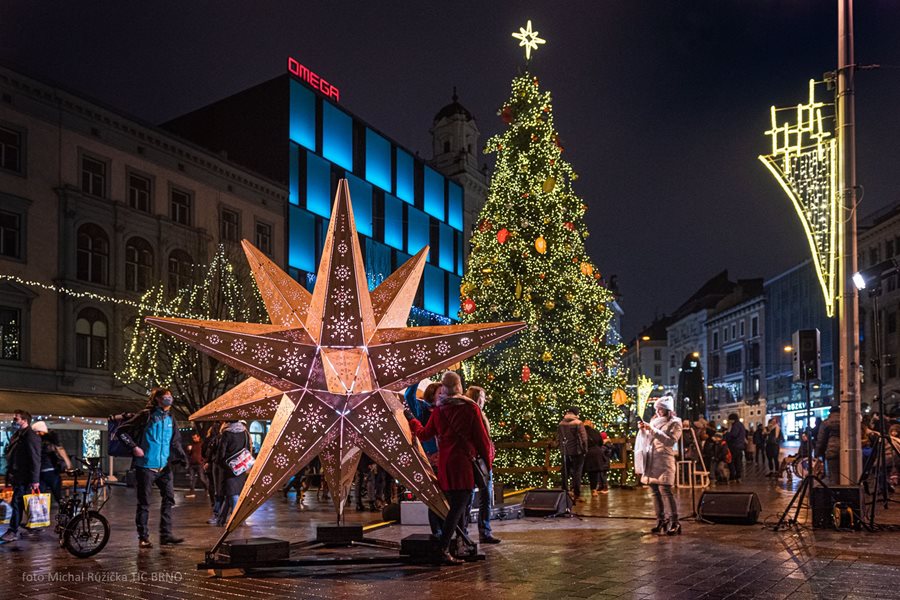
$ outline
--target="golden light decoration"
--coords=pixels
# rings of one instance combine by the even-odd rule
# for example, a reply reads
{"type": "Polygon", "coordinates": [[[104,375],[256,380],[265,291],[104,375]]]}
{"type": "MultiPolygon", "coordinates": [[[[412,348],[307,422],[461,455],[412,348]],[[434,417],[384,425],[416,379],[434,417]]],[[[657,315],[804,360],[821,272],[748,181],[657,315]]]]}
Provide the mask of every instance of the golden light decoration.
{"type": "Polygon", "coordinates": [[[637,379],[637,397],[636,401],[637,413],[640,417],[644,412],[651,392],[654,386],[652,379],[644,375],[640,375],[637,379]]]}
{"type": "Polygon", "coordinates": [[[834,105],[815,101],[815,80],[809,80],[809,100],[807,104],[798,104],[795,108],[785,109],[795,113],[795,122],[786,121],[779,125],[777,107],[771,106],[771,128],[765,132],[772,139],[772,153],[758,157],[778,182],[790,200],[799,217],[808,241],[816,271],[824,296],[828,317],[833,316],[836,296],[838,258],[842,241],[837,189],[837,140],[824,126],[823,108],[834,105]]]}
{"type": "Polygon", "coordinates": [[[526,60],[530,60],[530,55],[532,50],[537,50],[540,44],[545,44],[547,40],[538,37],[538,31],[532,29],[532,23],[530,19],[527,22],[526,27],[520,29],[518,33],[514,32],[511,36],[521,41],[520,42],[519,47],[525,47],[526,60]]]}
{"type": "Polygon", "coordinates": [[[546,240],[543,236],[539,236],[534,243],[535,249],[541,254],[545,254],[547,250],[547,244],[546,240]]]}
{"type": "Polygon", "coordinates": [[[271,419],[271,426],[224,532],[217,545],[318,454],[340,519],[362,450],[438,514],[446,514],[448,506],[419,443],[412,436],[403,413],[402,391],[408,386],[478,353],[481,349],[505,339],[524,327],[522,322],[416,327],[405,326],[427,257],[428,247],[424,248],[369,293],[346,179],[339,182],[317,277],[312,294],[245,240],[243,246],[272,324],[148,317],[147,322],[250,377],[191,416],[193,421],[232,420],[243,418],[271,419]]]}

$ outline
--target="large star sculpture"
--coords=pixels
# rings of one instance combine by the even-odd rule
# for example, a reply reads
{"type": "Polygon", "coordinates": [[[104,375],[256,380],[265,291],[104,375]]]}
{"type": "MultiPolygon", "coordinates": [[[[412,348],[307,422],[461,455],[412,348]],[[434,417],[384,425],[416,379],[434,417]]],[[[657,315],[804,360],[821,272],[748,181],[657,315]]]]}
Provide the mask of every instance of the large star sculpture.
{"type": "Polygon", "coordinates": [[[441,516],[449,509],[419,442],[411,434],[399,393],[408,386],[466,358],[524,328],[521,322],[434,326],[410,328],[405,326],[429,250],[425,247],[369,293],[346,179],[340,181],[312,295],[247,241],[242,242],[272,324],[261,324],[154,317],[145,319],[154,326],[248,375],[248,379],[192,415],[191,420],[271,419],[271,425],[220,542],[318,454],[340,518],[362,450],[441,516]]]}

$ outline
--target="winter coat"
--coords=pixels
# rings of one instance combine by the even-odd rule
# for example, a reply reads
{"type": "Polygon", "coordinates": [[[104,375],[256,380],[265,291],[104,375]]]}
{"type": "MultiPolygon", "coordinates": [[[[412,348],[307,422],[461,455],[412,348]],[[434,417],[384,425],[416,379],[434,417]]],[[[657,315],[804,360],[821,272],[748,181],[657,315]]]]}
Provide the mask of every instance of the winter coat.
{"type": "Polygon", "coordinates": [[[673,414],[668,417],[655,416],[651,421],[649,433],[650,443],[643,470],[642,483],[672,485],[676,484],[676,472],[675,447],[682,435],[682,420],[673,414]]]}
{"type": "Polygon", "coordinates": [[[840,438],[840,417],[839,413],[831,413],[827,419],[822,424],[816,444],[816,453],[820,458],[831,459],[839,458],[841,449],[840,438]]]}
{"type": "Polygon", "coordinates": [[[730,429],[723,436],[726,442],[732,451],[743,451],[746,447],[746,439],[747,435],[745,427],[738,419],[732,422],[730,429]]]}
{"type": "Polygon", "coordinates": [[[493,455],[490,439],[485,429],[480,410],[476,404],[466,397],[453,396],[443,400],[432,412],[427,424],[423,426],[416,418],[409,421],[411,430],[422,441],[437,438],[439,448],[438,467],[438,484],[443,491],[460,490],[472,490],[475,486],[473,459],[476,455],[483,458],[490,469],[492,465],[493,455]]]}
{"type": "Polygon", "coordinates": [[[10,439],[6,452],[8,482],[17,485],[35,484],[40,482],[41,456],[41,438],[28,426],[15,432],[10,439]]]}
{"type": "MultiPolygon", "coordinates": [[[[137,413],[130,419],[122,424],[118,430],[119,439],[131,450],[138,446],[143,448],[145,432],[152,412],[155,408],[149,406],[137,413]]],[[[173,414],[168,410],[168,415],[172,428],[172,433],[169,443],[169,449],[166,467],[176,464],[187,465],[188,460],[181,442],[180,432],[173,414]]],[[[137,466],[136,458],[132,462],[132,466],[137,466]]]]}
{"type": "Polygon", "coordinates": [[[587,446],[587,452],[584,465],[584,472],[594,472],[606,470],[610,469],[610,462],[612,451],[604,442],[599,431],[592,427],[585,427],[588,439],[587,446]]]}
{"type": "Polygon", "coordinates": [[[571,413],[567,413],[559,423],[557,436],[561,453],[565,456],[575,456],[585,454],[587,450],[588,440],[586,431],[582,421],[578,417],[571,413]]]}
{"type": "Polygon", "coordinates": [[[249,434],[243,423],[237,422],[229,425],[220,435],[217,447],[217,462],[221,468],[216,472],[221,474],[221,481],[217,481],[218,491],[221,490],[219,495],[228,496],[239,495],[247,479],[249,472],[246,471],[240,475],[235,475],[227,462],[234,457],[244,449],[251,450],[251,442],[249,434]]]}

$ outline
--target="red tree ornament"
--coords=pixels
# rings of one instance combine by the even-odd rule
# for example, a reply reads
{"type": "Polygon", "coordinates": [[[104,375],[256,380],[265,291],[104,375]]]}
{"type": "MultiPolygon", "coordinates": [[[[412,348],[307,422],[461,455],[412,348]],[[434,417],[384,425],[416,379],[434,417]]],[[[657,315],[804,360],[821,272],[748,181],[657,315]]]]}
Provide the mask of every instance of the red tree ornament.
{"type": "Polygon", "coordinates": [[[492,224],[489,220],[485,219],[480,223],[479,228],[479,232],[484,232],[488,231],[492,228],[492,224]]]}
{"type": "Polygon", "coordinates": [[[570,231],[574,231],[575,228],[573,223],[571,222],[566,222],[564,225],[566,229],[570,231]]]}
{"type": "Polygon", "coordinates": [[[476,308],[476,303],[470,298],[466,298],[462,305],[463,311],[467,314],[471,314],[475,312],[476,308]]]}
{"type": "Polygon", "coordinates": [[[509,125],[513,120],[513,112],[511,106],[504,106],[500,113],[501,118],[505,124],[509,125]]]}
{"type": "Polygon", "coordinates": [[[502,228],[497,232],[496,236],[497,240],[501,245],[506,242],[510,234],[506,228],[502,228]]]}
{"type": "Polygon", "coordinates": [[[531,371],[528,365],[524,365],[522,368],[521,374],[521,378],[523,382],[528,382],[530,378],[531,374],[531,371]]]}

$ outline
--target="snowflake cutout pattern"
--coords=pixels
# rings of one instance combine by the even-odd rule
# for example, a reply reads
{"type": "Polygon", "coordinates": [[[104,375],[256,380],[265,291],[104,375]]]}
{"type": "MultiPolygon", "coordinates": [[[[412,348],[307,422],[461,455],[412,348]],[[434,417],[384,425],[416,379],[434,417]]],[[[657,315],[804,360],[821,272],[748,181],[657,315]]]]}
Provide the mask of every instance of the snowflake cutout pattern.
{"type": "Polygon", "coordinates": [[[400,447],[401,441],[400,436],[395,432],[389,432],[383,437],[381,441],[382,447],[386,450],[390,452],[394,452],[400,447]]]}
{"type": "Polygon", "coordinates": [[[306,431],[310,430],[314,433],[318,433],[320,429],[324,428],[324,424],[325,420],[322,406],[309,403],[304,407],[300,407],[296,413],[298,421],[302,425],[302,429],[306,431]]]}
{"type": "Polygon", "coordinates": [[[378,355],[379,362],[379,368],[384,373],[391,376],[398,376],[403,370],[402,364],[405,360],[399,349],[392,350],[388,349],[378,355]]]}
{"type": "Polygon", "coordinates": [[[422,483],[424,480],[424,475],[420,472],[416,472],[414,475],[413,479],[418,483],[422,483]]]}
{"type": "Polygon", "coordinates": [[[329,464],[335,459],[334,455],[331,451],[327,451],[323,453],[322,453],[321,457],[323,462],[327,464],[329,464]]]}
{"type": "Polygon", "coordinates": [[[258,404],[253,407],[252,412],[255,416],[260,417],[264,415],[266,411],[264,407],[258,404]]]}
{"type": "Polygon", "coordinates": [[[442,356],[446,356],[450,351],[450,346],[448,342],[443,339],[436,344],[435,349],[438,354],[442,356]]]}
{"type": "Polygon", "coordinates": [[[463,337],[459,339],[459,345],[465,348],[466,348],[471,345],[472,341],[472,339],[468,337],[463,337]]]}
{"type": "Polygon", "coordinates": [[[361,412],[360,424],[362,429],[367,429],[369,433],[373,433],[376,429],[381,430],[383,425],[387,424],[387,419],[374,405],[367,405],[361,412]]]}
{"type": "Polygon", "coordinates": [[[279,356],[278,359],[280,363],[277,368],[282,373],[286,376],[299,375],[302,369],[307,367],[306,358],[306,354],[298,348],[294,348],[286,353],[279,356]]]}
{"type": "Polygon", "coordinates": [[[296,432],[292,432],[284,439],[289,449],[294,452],[298,452],[301,446],[303,439],[301,435],[296,432]]]}
{"type": "Polygon", "coordinates": [[[212,345],[218,345],[222,342],[222,338],[218,335],[217,334],[213,334],[209,336],[208,335],[207,341],[212,345]]]}
{"type": "Polygon", "coordinates": [[[344,308],[350,305],[353,297],[352,291],[346,286],[342,285],[333,292],[332,299],[336,305],[344,308]]]}
{"type": "Polygon", "coordinates": [[[411,358],[414,364],[418,366],[424,366],[428,362],[431,353],[427,346],[420,344],[416,344],[411,353],[411,358]]]}
{"type": "Polygon", "coordinates": [[[350,268],[345,265],[339,265],[334,272],[335,277],[340,281],[344,281],[348,280],[351,274],[350,268]]]}
{"type": "Polygon", "coordinates": [[[342,241],[338,244],[337,249],[339,253],[341,256],[345,256],[349,249],[349,248],[346,243],[342,241]]]}
{"type": "Polygon", "coordinates": [[[274,399],[270,400],[267,406],[270,410],[274,411],[278,409],[280,402],[277,398],[272,398],[274,399]]]}
{"type": "Polygon", "coordinates": [[[243,354],[247,348],[246,342],[240,339],[237,339],[232,342],[231,347],[232,351],[239,354],[243,354]]]}
{"type": "Polygon", "coordinates": [[[278,468],[283,469],[287,467],[289,461],[286,455],[282,453],[276,455],[274,462],[278,468]]]}
{"type": "Polygon", "coordinates": [[[397,458],[397,463],[400,467],[405,468],[410,466],[413,462],[412,455],[408,452],[402,452],[397,458]]]}
{"type": "Polygon", "coordinates": [[[274,355],[272,347],[266,344],[260,343],[255,345],[252,351],[253,356],[257,361],[261,362],[266,363],[270,361],[274,355]]]}
{"type": "Polygon", "coordinates": [[[344,313],[340,313],[339,317],[332,315],[329,329],[331,332],[331,338],[343,342],[351,335],[353,331],[358,329],[358,326],[351,318],[345,317],[344,313]]]}
{"type": "Polygon", "coordinates": [[[243,409],[239,409],[237,412],[238,416],[244,418],[248,417],[250,413],[247,410],[243,409]]]}
{"type": "Polygon", "coordinates": [[[268,486],[272,484],[273,479],[271,475],[269,474],[265,474],[267,475],[264,475],[261,481],[264,486],[268,486]]]}

